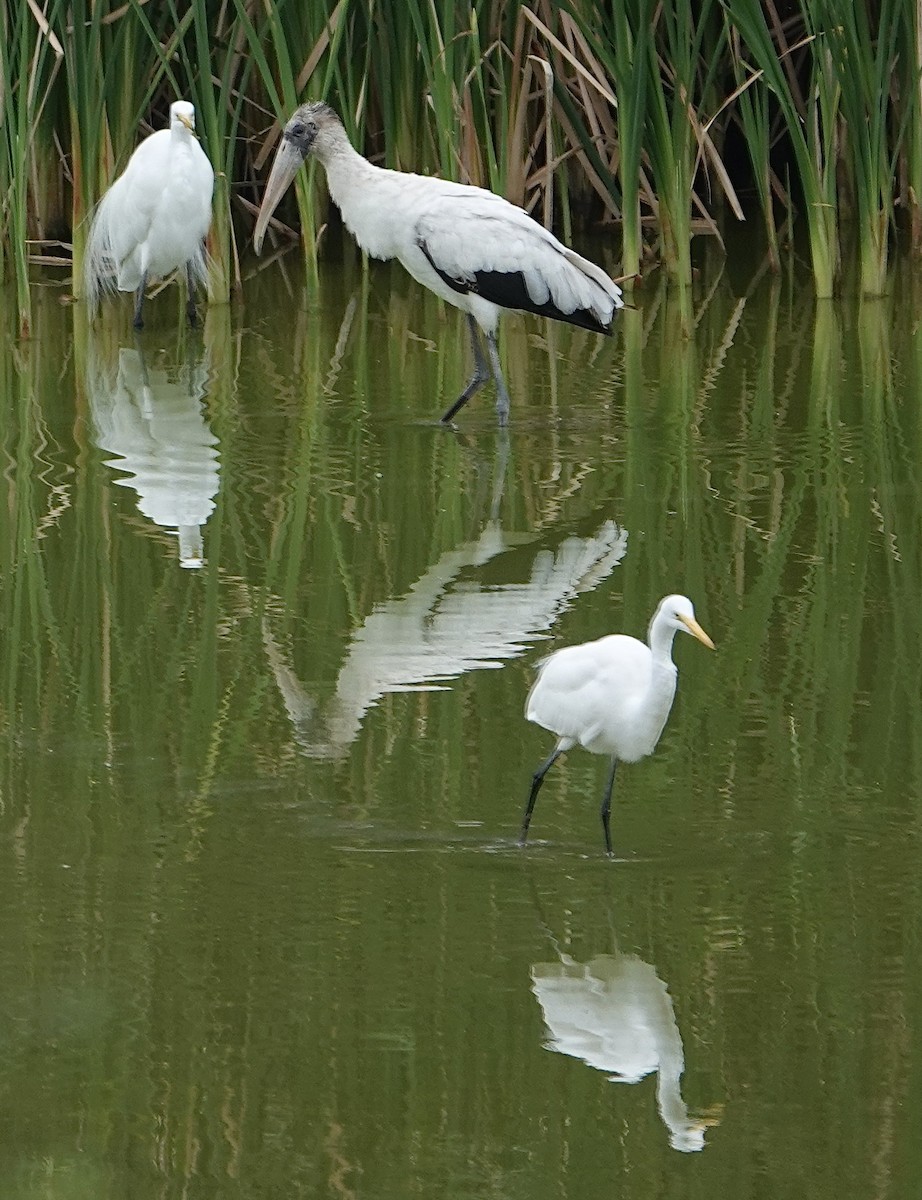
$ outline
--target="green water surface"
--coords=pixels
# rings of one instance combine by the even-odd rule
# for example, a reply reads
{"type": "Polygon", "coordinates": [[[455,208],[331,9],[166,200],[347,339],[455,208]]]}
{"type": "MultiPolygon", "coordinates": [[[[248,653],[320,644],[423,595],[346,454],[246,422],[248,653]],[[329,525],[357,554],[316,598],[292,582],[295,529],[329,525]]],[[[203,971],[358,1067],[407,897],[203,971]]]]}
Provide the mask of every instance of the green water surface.
{"type": "Polygon", "coordinates": [[[488,388],[445,430],[435,423],[469,369],[464,324],[395,268],[328,263],[316,291],[279,263],[246,281],[242,302],[210,311],[202,331],[183,330],[177,289],[153,299],[139,339],[116,302],[91,331],[52,286],[42,292],[31,342],[3,336],[0,370],[0,1189],[3,1200],[286,1200],[290,1197],[701,1200],[915,1198],[922,1188],[922,705],[922,305],[909,277],[880,302],[819,304],[791,280],[739,284],[729,264],[699,277],[688,338],[676,299],[652,283],[618,319],[612,339],[519,316],[504,323],[502,353],[513,402],[509,433],[498,432],[488,388]],[[641,636],[660,596],[687,591],[718,650],[678,637],[679,695],[656,755],[620,772],[613,809],[614,862],[604,858],[598,811],[606,763],[577,750],[549,773],[524,852],[514,844],[532,772],[554,743],[522,713],[535,662],[552,648],[621,630],[641,636]]]}

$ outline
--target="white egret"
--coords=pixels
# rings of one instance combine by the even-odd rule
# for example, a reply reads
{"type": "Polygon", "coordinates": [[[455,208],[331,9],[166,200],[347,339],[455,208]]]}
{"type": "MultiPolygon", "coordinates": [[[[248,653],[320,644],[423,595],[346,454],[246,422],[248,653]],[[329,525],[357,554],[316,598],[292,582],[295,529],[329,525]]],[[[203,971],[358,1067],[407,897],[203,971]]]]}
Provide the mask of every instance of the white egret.
{"type": "Polygon", "coordinates": [[[177,100],[170,107],[170,127],[150,134],[134,151],[125,169],[103,197],[96,209],[85,251],[84,266],[85,294],[92,313],[103,290],[134,291],[136,296],[133,324],[137,329],[143,328],[143,301],[147,283],[184,267],[188,286],[187,314],[191,325],[196,325],[195,283],[205,281],[207,273],[204,240],[210,226],[214,171],[195,134],[195,115],[192,103],[177,100]]]}
{"type": "Polygon", "coordinates": [[[674,636],[677,631],[689,632],[711,650],[715,644],[697,622],[691,601],[683,595],[669,595],[661,601],[650,623],[647,644],[629,636],[617,634],[556,651],[542,661],[525,705],[525,718],[556,734],[559,739],[552,754],[535,771],[520,833],[520,846],[525,844],[535,802],[546,773],[560,755],[578,745],[593,753],[608,755],[611,759],[601,810],[606,850],[611,857],[610,814],[612,790],[617,762],[634,762],[652,753],[663,731],[676,692],[677,670],[671,656],[674,636]]]}
{"type": "Polygon", "coordinates": [[[462,393],[440,419],[447,424],[493,373],[500,424],[508,420],[509,400],[495,341],[498,321],[502,309],[523,309],[607,335],[615,310],[622,307],[621,291],[603,270],[567,247],[520,208],[486,189],[375,166],[353,148],[337,114],[322,101],[300,106],[285,127],[265,191],[253,238],[258,253],[270,218],[303,161],[312,153],[325,168],[330,194],[360,247],[374,258],[399,260],[413,278],[467,314],[475,371],[462,393]],[[477,328],[485,335],[489,360],[485,356],[477,328]]]}

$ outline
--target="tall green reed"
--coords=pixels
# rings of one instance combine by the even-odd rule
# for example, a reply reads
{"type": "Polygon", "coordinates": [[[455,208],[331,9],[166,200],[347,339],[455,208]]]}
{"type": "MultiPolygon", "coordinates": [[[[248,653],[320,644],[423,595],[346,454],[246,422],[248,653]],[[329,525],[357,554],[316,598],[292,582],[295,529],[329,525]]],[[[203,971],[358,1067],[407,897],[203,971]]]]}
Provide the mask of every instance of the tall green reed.
{"type": "Polygon", "coordinates": [[[803,13],[808,22],[807,32],[799,43],[791,43],[772,0],[763,7],[759,0],[721,0],[731,24],[741,37],[740,52],[751,58],[750,70],[759,70],[780,110],[803,195],[815,289],[820,298],[832,295],[839,264],[836,180],[837,157],[836,148],[839,91],[825,48],[817,44],[818,30],[811,25],[810,0],[803,0],[803,13]],[[789,58],[795,50],[802,50],[808,83],[802,93],[789,58]],[[771,14],[772,24],[770,29],[767,13],[771,14]]]}
{"type": "Polygon", "coordinates": [[[30,226],[29,215],[30,183],[34,166],[32,153],[38,134],[41,117],[64,57],[64,51],[50,24],[23,4],[11,8],[5,4],[0,21],[0,187],[3,202],[0,211],[0,283],[12,275],[15,285],[19,331],[24,336],[30,335],[32,310],[28,268],[30,226]]]}
{"type": "Polygon", "coordinates": [[[769,88],[765,84],[760,71],[754,71],[742,60],[739,33],[731,25],[728,29],[728,42],[737,85],[737,118],[751,163],[753,183],[758,199],[766,235],[770,270],[777,272],[780,268],[779,238],[775,210],[775,196],[781,196],[787,203],[789,199],[780,184],[772,167],[771,156],[773,143],[769,88]]]}
{"type": "Polygon", "coordinates": [[[900,156],[901,183],[899,200],[908,217],[911,250],[914,256],[922,255],[922,9],[918,6],[906,6],[902,8],[901,48],[894,79],[894,102],[897,116],[904,133],[900,156]]]}
{"type": "Polygon", "coordinates": [[[839,5],[830,0],[810,0],[825,37],[818,45],[828,47],[828,59],[837,84],[842,122],[842,157],[847,168],[858,229],[861,289],[864,295],[879,296],[886,290],[890,231],[893,219],[895,161],[899,152],[902,130],[895,128],[890,102],[890,85],[898,56],[904,6],[897,0],[882,0],[876,12],[873,27],[868,9],[860,4],[839,5]]]}
{"type": "MultiPolygon", "coordinates": [[[[329,89],[336,63],[336,50],[343,36],[346,0],[340,0],[328,14],[315,5],[303,5],[291,0],[263,7],[241,0],[234,0],[237,22],[256,68],[258,81],[276,119],[270,130],[270,136],[256,157],[256,166],[263,165],[286,119],[305,96],[320,97],[329,89]]],[[[311,278],[316,282],[317,226],[315,197],[305,172],[299,172],[295,184],[306,261],[311,278]]],[[[348,128],[353,128],[352,109],[343,113],[348,128]]]]}

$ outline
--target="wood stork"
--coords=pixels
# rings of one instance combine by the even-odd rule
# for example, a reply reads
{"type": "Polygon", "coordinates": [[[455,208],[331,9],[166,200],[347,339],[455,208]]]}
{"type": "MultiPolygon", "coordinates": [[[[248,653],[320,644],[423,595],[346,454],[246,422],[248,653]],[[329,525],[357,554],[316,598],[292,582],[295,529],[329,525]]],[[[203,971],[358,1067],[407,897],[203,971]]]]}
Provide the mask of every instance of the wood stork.
{"type": "Polygon", "coordinates": [[[187,313],[191,325],[196,325],[195,284],[207,279],[206,255],[203,242],[210,226],[214,171],[195,134],[195,116],[193,104],[179,100],[170,105],[170,127],[151,134],[136,148],[123,172],[104,195],[95,212],[84,256],[84,286],[91,313],[95,310],[102,291],[134,291],[136,295],[133,323],[137,329],[143,328],[143,301],[147,283],[184,267],[188,286],[187,313]]]}
{"type": "Polygon", "coordinates": [[[611,857],[610,808],[616,766],[619,761],[634,762],[652,753],[661,735],[673,703],[677,682],[677,670],[671,656],[675,632],[689,632],[711,650],[715,645],[696,620],[692,602],[685,596],[672,594],[662,599],[651,621],[646,644],[632,637],[618,634],[559,650],[543,660],[526,702],[525,718],[558,735],[554,752],[535,771],[518,842],[524,847],[537,795],[548,770],[560,755],[578,745],[595,754],[609,755],[610,765],[601,810],[606,852],[611,857]]]}
{"type": "Polygon", "coordinates": [[[622,307],[621,291],[602,269],[568,248],[521,209],[486,189],[416,174],[394,171],[373,165],[353,148],[336,113],[324,102],[301,105],[284,128],[253,234],[258,253],[270,218],[303,161],[312,153],[324,166],[331,196],[360,247],[374,258],[399,260],[413,278],[467,314],[475,367],[466,388],[440,419],[447,424],[493,374],[496,387],[499,424],[508,421],[509,400],[496,345],[497,322],[502,309],[525,310],[606,334],[616,309],[622,307]],[[486,336],[488,359],[484,354],[477,328],[486,336]]]}

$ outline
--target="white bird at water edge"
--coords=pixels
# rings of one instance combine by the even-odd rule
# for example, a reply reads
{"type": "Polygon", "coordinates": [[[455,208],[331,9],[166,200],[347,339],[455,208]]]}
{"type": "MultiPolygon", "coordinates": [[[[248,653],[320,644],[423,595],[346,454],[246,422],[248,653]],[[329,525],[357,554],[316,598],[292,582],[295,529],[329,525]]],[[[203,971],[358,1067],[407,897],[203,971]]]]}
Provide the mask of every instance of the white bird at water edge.
{"type": "Polygon", "coordinates": [[[150,134],[134,151],[125,169],[104,195],[94,214],[84,256],[84,291],[91,313],[95,310],[102,291],[134,291],[136,296],[133,325],[142,329],[144,293],[148,282],[184,267],[188,286],[187,313],[191,325],[196,325],[195,284],[207,280],[207,266],[204,240],[210,226],[214,176],[213,167],[195,135],[195,113],[192,103],[177,100],[170,107],[170,127],[150,134]]]}
{"type": "Polygon", "coordinates": [[[609,755],[610,763],[601,810],[606,852],[611,858],[610,807],[617,762],[634,762],[652,753],[661,735],[673,703],[677,682],[677,670],[671,655],[675,632],[689,632],[711,650],[715,645],[696,620],[692,602],[685,596],[672,594],[662,599],[651,621],[646,644],[630,636],[617,634],[556,651],[539,663],[539,673],[526,701],[525,718],[558,735],[554,751],[535,771],[518,842],[524,847],[538,792],[549,769],[561,754],[579,745],[595,754],[609,755]]]}
{"type": "Polygon", "coordinates": [[[399,260],[413,278],[467,314],[474,359],[474,373],[460,396],[440,418],[446,424],[493,375],[499,424],[508,421],[509,400],[496,345],[497,321],[503,309],[521,309],[607,335],[615,311],[622,306],[621,291],[603,270],[567,247],[523,210],[488,190],[436,178],[381,168],[367,161],[351,144],[337,114],[326,103],[316,102],[300,106],[284,128],[256,223],[253,243],[259,253],[271,215],[306,157],[314,155],[325,169],[330,195],[360,247],[374,258],[399,260]],[[478,329],[485,334],[488,358],[484,353],[478,329]]]}

